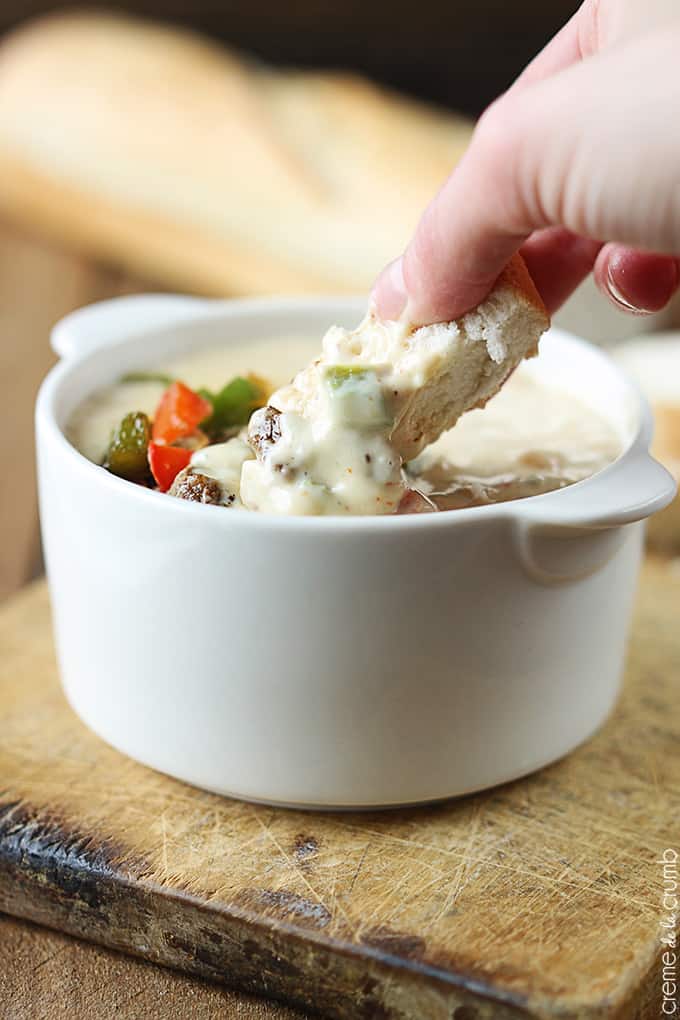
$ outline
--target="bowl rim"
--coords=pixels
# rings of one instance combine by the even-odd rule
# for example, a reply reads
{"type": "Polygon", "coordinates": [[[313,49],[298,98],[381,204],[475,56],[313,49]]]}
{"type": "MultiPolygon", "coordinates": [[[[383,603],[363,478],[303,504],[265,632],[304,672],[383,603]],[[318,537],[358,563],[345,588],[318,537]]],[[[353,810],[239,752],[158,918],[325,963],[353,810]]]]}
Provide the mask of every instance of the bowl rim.
{"type": "MultiPolygon", "coordinates": [[[[607,483],[613,474],[633,466],[626,463],[644,456],[651,460],[649,450],[653,429],[651,410],[638,385],[602,349],[582,338],[555,327],[551,328],[553,338],[594,355],[619,379],[636,403],[637,430],[616,459],[593,475],[560,489],[514,500],[433,513],[390,515],[333,515],[321,516],[283,515],[232,508],[225,514],[225,508],[169,498],[165,494],[128,482],[109,473],[88,459],[71,443],[57,419],[56,405],[62,385],[75,370],[98,359],[103,352],[127,347],[143,337],[158,334],[164,328],[157,326],[119,337],[100,346],[61,359],[49,372],[41,385],[36,402],[36,445],[40,448],[44,429],[72,469],[90,484],[109,487],[112,499],[137,501],[162,513],[202,515],[206,525],[257,530],[261,528],[288,533],[398,533],[405,530],[447,529],[476,521],[490,522],[502,518],[516,520],[535,515],[530,511],[547,511],[567,495],[582,494],[587,503],[587,492],[607,483]]],[[[237,298],[235,299],[196,299],[196,314],[178,321],[175,325],[188,328],[192,321],[220,319],[221,314],[253,314],[277,310],[311,314],[327,307],[336,309],[344,303],[349,311],[357,308],[357,298],[342,296],[237,298]]],[[[99,304],[106,305],[131,299],[124,297],[99,304]]],[[[195,349],[205,349],[218,344],[202,344],[195,349]]],[[[95,304],[73,314],[96,309],[95,304]]],[[[171,318],[165,324],[165,329],[174,325],[171,318]]],[[[171,300],[181,295],[166,295],[171,300]]],[[[551,515],[545,514],[547,523],[551,515]]]]}

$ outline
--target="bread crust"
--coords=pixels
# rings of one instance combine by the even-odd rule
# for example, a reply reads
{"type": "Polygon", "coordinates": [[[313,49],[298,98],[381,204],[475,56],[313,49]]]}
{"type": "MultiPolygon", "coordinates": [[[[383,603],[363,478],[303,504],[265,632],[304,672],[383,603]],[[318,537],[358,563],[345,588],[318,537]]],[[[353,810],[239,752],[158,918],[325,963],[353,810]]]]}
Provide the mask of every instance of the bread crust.
{"type": "Polygon", "coordinates": [[[250,251],[241,244],[186,223],[173,221],[149,211],[113,202],[96,193],[40,172],[31,164],[0,148],[0,211],[12,223],[35,230],[84,254],[121,267],[139,277],[162,281],[169,288],[176,288],[207,296],[262,295],[278,292],[296,293],[323,292],[332,287],[341,292],[354,293],[357,288],[352,280],[344,284],[331,277],[292,265],[280,258],[250,251]]]}
{"type": "Polygon", "coordinates": [[[499,276],[493,289],[495,290],[501,287],[509,287],[516,291],[519,300],[524,300],[535,308],[537,312],[543,315],[545,322],[544,329],[547,329],[550,323],[550,319],[544,303],[529,272],[523,257],[518,253],[514,254],[499,276]]]}
{"type": "Polygon", "coordinates": [[[470,362],[474,359],[478,394],[476,398],[467,395],[463,401],[456,385],[460,374],[459,354],[453,349],[451,364],[444,364],[403,410],[391,438],[404,459],[410,460],[454,425],[461,413],[476,408],[482,408],[498,392],[521,360],[537,355],[540,336],[550,326],[550,317],[520,254],[515,254],[500,274],[491,292],[481,304],[454,322],[464,337],[470,330],[480,332],[474,326],[475,320],[489,309],[500,304],[505,312],[522,316],[523,334],[520,342],[515,341],[501,363],[494,363],[487,345],[480,337],[466,348],[466,357],[470,362]]]}

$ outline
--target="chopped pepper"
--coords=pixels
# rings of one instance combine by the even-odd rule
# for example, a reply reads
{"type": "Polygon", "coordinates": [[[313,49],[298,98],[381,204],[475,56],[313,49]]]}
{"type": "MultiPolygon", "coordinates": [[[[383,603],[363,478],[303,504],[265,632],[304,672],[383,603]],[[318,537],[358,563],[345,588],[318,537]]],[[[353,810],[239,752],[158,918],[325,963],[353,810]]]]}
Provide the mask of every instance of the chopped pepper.
{"type": "Polygon", "coordinates": [[[176,447],[153,441],[148,445],[148,461],[151,471],[160,491],[165,492],[169,489],[179,472],[188,466],[192,455],[192,451],[181,447],[176,447]]]}
{"type": "Polygon", "coordinates": [[[328,395],[330,399],[329,410],[332,420],[339,424],[347,424],[353,427],[375,429],[384,428],[391,424],[383,392],[376,367],[351,365],[332,365],[325,368],[324,377],[328,395]]]}
{"type": "Polygon", "coordinates": [[[166,386],[170,386],[174,381],[173,377],[163,373],[150,371],[130,371],[121,377],[121,383],[143,383],[147,382],[160,383],[166,386]]]}
{"type": "Polygon", "coordinates": [[[324,377],[329,387],[335,390],[344,388],[347,383],[358,382],[364,381],[372,376],[375,377],[376,372],[373,367],[362,365],[348,365],[334,364],[328,366],[325,370],[324,377]]]}
{"type": "Polygon", "coordinates": [[[213,412],[212,403],[180,381],[174,381],[164,393],[156,411],[152,432],[154,442],[170,444],[193,433],[202,421],[213,412]]]}
{"type": "Polygon", "coordinates": [[[147,451],[151,435],[151,427],[148,416],[142,412],[131,412],[124,417],[118,427],[113,431],[105,458],[103,466],[113,474],[133,482],[146,483],[150,481],[147,451]]]}
{"type": "Polygon", "coordinates": [[[212,438],[220,438],[229,430],[245,425],[254,410],[265,405],[268,387],[265,381],[253,375],[246,377],[235,377],[217,393],[213,394],[206,390],[201,390],[201,394],[212,403],[212,414],[201,424],[201,428],[212,438]]]}

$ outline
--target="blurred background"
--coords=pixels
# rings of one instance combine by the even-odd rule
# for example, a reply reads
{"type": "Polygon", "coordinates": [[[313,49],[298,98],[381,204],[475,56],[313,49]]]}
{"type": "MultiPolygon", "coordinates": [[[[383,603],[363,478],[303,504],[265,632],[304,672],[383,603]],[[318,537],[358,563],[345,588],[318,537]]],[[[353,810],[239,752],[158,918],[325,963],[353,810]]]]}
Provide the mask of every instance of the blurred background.
{"type": "Polygon", "coordinates": [[[276,64],[353,69],[392,86],[472,115],[477,114],[492,100],[579,6],[574,0],[421,0],[417,4],[389,0],[288,0],[130,0],[117,4],[51,3],[40,0],[3,0],[0,16],[0,30],[5,31],[26,18],[55,10],[100,6],[169,21],[184,27],[195,28],[276,64]]]}
{"type": "MultiPolygon", "coordinates": [[[[101,5],[3,0],[0,10],[0,380],[3,428],[0,434],[0,599],[41,570],[33,460],[32,408],[39,382],[54,361],[47,338],[53,322],[79,305],[133,291],[174,289],[215,295],[307,291],[366,291],[384,262],[398,254],[427,199],[464,151],[474,119],[578,7],[570,0],[418,0],[417,4],[383,0],[290,0],[136,0],[106,5],[107,16],[92,16],[101,5]],[[196,41],[195,31],[213,42],[196,41]]],[[[640,330],[640,324],[604,306],[586,284],[560,318],[572,329],[605,343],[640,330]]],[[[645,322],[645,329],[666,323],[664,315],[645,322]]]]}

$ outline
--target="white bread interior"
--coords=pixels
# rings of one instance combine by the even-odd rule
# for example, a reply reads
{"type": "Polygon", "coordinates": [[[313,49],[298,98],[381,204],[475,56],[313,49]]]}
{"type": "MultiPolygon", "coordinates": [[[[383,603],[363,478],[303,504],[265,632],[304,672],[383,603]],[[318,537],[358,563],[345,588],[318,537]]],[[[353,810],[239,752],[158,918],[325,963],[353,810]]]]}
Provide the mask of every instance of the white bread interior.
{"type": "MultiPolygon", "coordinates": [[[[406,462],[454,425],[460,416],[467,411],[484,405],[500,388],[522,359],[536,355],[540,337],[549,325],[549,318],[520,257],[516,256],[512,263],[502,274],[492,292],[478,307],[454,322],[424,329],[446,331],[448,340],[444,355],[402,410],[392,436],[392,441],[406,462]]],[[[414,344],[418,344],[418,331],[414,336],[414,344]]]]}
{"type": "Polygon", "coordinates": [[[489,296],[476,308],[455,321],[415,328],[402,321],[383,322],[370,313],[354,331],[334,327],[324,336],[322,357],[301,371],[290,384],[271,395],[270,404],[279,411],[290,411],[312,420],[317,414],[324,366],[335,364],[389,366],[390,406],[395,421],[390,439],[403,461],[409,461],[452,426],[465,411],[484,405],[499,389],[522,359],[536,354],[539,337],[549,326],[548,315],[519,254],[515,256],[500,276],[489,296]]]}

